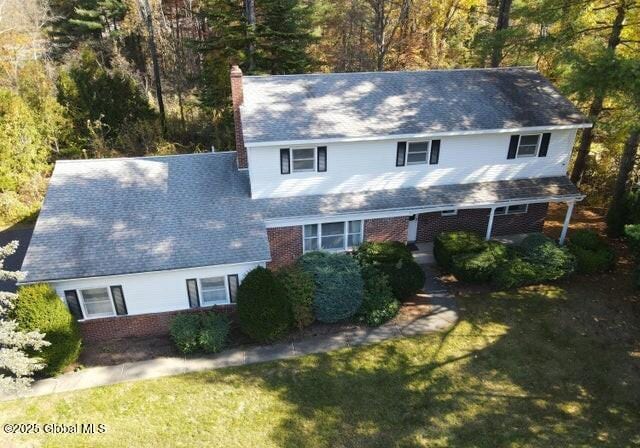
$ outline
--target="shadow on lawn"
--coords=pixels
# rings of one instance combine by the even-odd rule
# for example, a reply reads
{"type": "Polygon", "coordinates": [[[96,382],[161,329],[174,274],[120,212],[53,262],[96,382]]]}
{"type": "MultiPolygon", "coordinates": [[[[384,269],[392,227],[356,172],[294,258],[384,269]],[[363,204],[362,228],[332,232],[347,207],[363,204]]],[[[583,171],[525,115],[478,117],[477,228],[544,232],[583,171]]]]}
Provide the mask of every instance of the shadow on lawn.
{"type": "Polygon", "coordinates": [[[594,331],[593,318],[596,322],[599,307],[586,303],[590,297],[567,297],[563,289],[547,287],[516,293],[495,293],[485,297],[463,298],[460,302],[463,314],[459,324],[447,333],[385,343],[353,351],[348,350],[264,365],[248,372],[243,380],[276,391],[293,409],[272,435],[276,445],[287,447],[315,446],[528,446],[625,446],[640,444],[640,392],[637,317],[627,327],[609,331],[594,331]]]}

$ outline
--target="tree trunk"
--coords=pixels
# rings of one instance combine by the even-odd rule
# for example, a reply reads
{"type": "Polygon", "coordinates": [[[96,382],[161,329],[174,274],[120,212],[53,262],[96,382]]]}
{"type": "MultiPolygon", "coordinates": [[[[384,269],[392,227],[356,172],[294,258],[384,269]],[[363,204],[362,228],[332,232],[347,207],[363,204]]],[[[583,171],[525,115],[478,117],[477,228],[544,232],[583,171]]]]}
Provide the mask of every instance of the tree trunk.
{"type": "Polygon", "coordinates": [[[255,4],[255,0],[245,0],[245,10],[247,25],[247,34],[248,39],[247,46],[248,66],[247,68],[249,73],[252,73],[255,69],[255,35],[256,21],[255,4]]]}
{"type": "Polygon", "coordinates": [[[503,57],[502,53],[504,45],[504,38],[501,32],[509,28],[510,11],[512,4],[512,0],[499,0],[498,13],[496,25],[495,41],[493,46],[493,50],[491,60],[491,67],[499,67],[503,57]]]}
{"type": "Polygon", "coordinates": [[[139,0],[139,5],[149,36],[149,47],[153,66],[155,87],[160,117],[162,133],[164,136],[166,133],[166,124],[165,111],[162,92],[160,68],[155,39],[152,10],[151,9],[148,0],[139,0]]]}
{"type": "Polygon", "coordinates": [[[620,204],[627,189],[630,176],[635,164],[638,147],[640,140],[640,128],[636,128],[631,130],[626,142],[621,159],[612,199],[610,206],[610,209],[617,208],[620,204]]]}
{"type": "MultiPolygon", "coordinates": [[[[581,138],[580,143],[571,175],[571,181],[578,185],[581,183],[586,167],[591,145],[594,137],[593,128],[584,129],[581,138]]],[[[627,9],[626,1],[622,1],[615,10],[617,11],[608,41],[607,48],[614,55],[617,48],[620,43],[620,38],[627,9]]],[[[605,97],[607,92],[605,88],[595,94],[590,107],[589,116],[595,128],[599,116],[602,111],[605,97]]]]}

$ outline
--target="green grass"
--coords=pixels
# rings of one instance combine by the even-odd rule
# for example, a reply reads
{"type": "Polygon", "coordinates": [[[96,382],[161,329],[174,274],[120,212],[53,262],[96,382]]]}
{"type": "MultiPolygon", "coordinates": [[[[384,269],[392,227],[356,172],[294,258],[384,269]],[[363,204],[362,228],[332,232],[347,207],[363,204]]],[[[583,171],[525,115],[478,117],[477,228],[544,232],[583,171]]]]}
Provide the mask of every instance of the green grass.
{"type": "MultiPolygon", "coordinates": [[[[47,436],[23,437],[16,439],[46,446],[261,447],[448,447],[530,447],[640,446],[640,350],[638,305],[599,285],[578,280],[565,287],[526,288],[516,293],[494,293],[461,297],[461,322],[446,334],[400,339],[376,345],[289,360],[120,385],[0,404],[0,422],[106,423],[106,434],[89,436],[47,436]]],[[[0,433],[0,446],[15,441],[0,433]]]]}

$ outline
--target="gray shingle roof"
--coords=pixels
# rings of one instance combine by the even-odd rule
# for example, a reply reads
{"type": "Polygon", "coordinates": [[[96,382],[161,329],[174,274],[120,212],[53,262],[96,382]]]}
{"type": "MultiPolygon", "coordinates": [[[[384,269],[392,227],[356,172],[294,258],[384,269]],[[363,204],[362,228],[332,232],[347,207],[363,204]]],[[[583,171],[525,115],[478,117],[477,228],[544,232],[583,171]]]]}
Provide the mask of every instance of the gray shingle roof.
{"type": "Polygon", "coordinates": [[[584,124],[589,121],[536,70],[523,68],[492,69],[441,70],[406,72],[389,72],[264,76],[244,76],[243,81],[244,102],[241,111],[245,143],[336,138],[352,138],[424,133],[497,129],[511,129],[525,127],[584,124]]]}
{"type": "Polygon", "coordinates": [[[22,269],[28,272],[27,281],[88,277],[253,261],[271,259],[264,224],[253,211],[249,198],[248,173],[236,170],[235,153],[209,154],[177,156],[57,162],[47,193],[22,269]]]}
{"type": "Polygon", "coordinates": [[[235,153],[208,154],[63,162],[57,163],[22,269],[28,272],[27,282],[89,277],[267,260],[270,254],[264,221],[271,219],[336,215],[371,211],[437,207],[452,204],[479,204],[510,200],[578,196],[578,189],[565,177],[514,180],[474,184],[438,186],[425,189],[402,189],[373,192],[251,200],[249,193],[248,172],[236,170],[235,153]]]}

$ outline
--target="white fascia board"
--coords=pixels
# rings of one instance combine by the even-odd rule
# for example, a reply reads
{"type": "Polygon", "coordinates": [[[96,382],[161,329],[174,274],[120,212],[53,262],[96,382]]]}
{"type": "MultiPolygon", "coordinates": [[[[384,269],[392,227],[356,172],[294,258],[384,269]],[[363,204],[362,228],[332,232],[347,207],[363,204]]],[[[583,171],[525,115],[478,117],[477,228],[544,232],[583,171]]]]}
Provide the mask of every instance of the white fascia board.
{"type": "Polygon", "coordinates": [[[64,278],[46,279],[30,281],[16,282],[18,286],[23,285],[41,283],[54,283],[66,281],[88,280],[93,279],[113,277],[132,276],[136,276],[156,273],[169,272],[174,272],[207,268],[215,268],[239,266],[250,264],[257,264],[269,262],[271,259],[266,260],[261,260],[242,262],[214,265],[196,266],[181,268],[156,270],[139,272],[115,274],[98,275],[94,276],[80,277],[64,278]]]}
{"type": "Polygon", "coordinates": [[[504,129],[497,129],[437,132],[375,136],[347,137],[314,139],[296,140],[264,141],[249,141],[245,142],[245,146],[253,148],[275,146],[286,146],[303,145],[325,143],[338,143],[368,141],[402,140],[407,139],[427,138],[453,136],[477,135],[488,134],[503,134],[526,133],[572,129],[590,128],[594,125],[591,123],[583,123],[581,124],[547,126],[527,127],[504,129]]]}
{"type": "Polygon", "coordinates": [[[567,195],[565,196],[554,196],[542,198],[527,198],[497,202],[486,202],[450,204],[426,207],[422,206],[398,209],[370,211],[358,213],[337,213],[333,215],[321,215],[283,218],[265,219],[265,224],[266,228],[273,228],[340,221],[361,220],[400,217],[423,213],[436,212],[453,209],[466,209],[489,208],[523,204],[531,204],[553,202],[560,202],[581,201],[586,196],[582,195],[567,195]]]}

